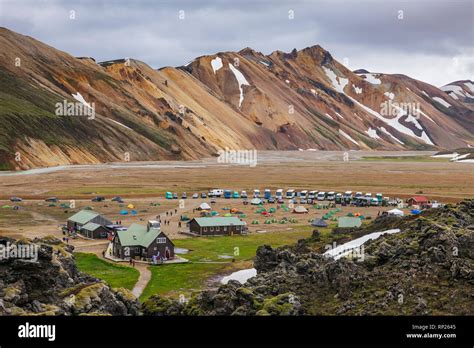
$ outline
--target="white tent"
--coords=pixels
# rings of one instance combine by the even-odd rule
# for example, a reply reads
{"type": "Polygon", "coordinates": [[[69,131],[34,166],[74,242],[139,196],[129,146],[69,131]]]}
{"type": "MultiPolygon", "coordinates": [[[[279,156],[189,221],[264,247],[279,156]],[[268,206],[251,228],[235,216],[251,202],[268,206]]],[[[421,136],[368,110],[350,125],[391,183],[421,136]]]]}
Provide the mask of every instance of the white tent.
{"type": "Polygon", "coordinates": [[[201,210],[211,210],[211,206],[208,203],[204,202],[202,203],[201,204],[198,209],[201,210]]]}
{"type": "Polygon", "coordinates": [[[251,200],[251,204],[254,205],[258,205],[262,203],[262,200],[258,198],[255,198],[251,200]]]}
{"type": "Polygon", "coordinates": [[[396,209],[393,209],[387,212],[390,215],[400,216],[404,216],[404,212],[401,210],[394,208],[396,209]]]}
{"type": "Polygon", "coordinates": [[[295,213],[308,213],[308,210],[304,207],[300,205],[300,206],[295,207],[293,211],[295,213]]]}

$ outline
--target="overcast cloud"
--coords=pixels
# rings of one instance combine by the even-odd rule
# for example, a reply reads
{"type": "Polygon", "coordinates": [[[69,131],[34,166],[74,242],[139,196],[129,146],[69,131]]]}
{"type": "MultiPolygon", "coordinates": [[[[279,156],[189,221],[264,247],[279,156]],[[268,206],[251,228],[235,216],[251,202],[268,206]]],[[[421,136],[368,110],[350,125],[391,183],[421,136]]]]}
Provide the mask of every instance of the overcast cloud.
{"type": "Polygon", "coordinates": [[[51,1],[0,0],[0,26],[31,36],[52,46],[77,56],[90,56],[99,61],[128,57],[139,59],[155,68],[182,65],[198,56],[225,51],[237,51],[248,46],[267,55],[275,50],[289,51],[319,44],[351,69],[364,68],[373,72],[400,73],[440,86],[456,80],[474,79],[474,1],[470,0],[381,0],[341,1],[337,0],[289,1],[284,0],[264,1],[220,1],[216,0],[166,1],[99,0],[93,1],[51,1]],[[75,19],[70,19],[71,11],[75,11],[75,19]]]}

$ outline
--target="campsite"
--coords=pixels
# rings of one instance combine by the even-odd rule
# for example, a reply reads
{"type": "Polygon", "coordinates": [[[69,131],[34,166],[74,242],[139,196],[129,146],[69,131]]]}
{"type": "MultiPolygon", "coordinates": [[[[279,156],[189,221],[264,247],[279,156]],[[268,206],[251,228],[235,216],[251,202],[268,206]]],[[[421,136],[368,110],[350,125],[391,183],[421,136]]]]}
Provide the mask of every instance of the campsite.
{"type": "Polygon", "coordinates": [[[392,199],[400,197],[403,201],[411,197],[424,196],[443,202],[455,202],[474,189],[466,183],[472,173],[467,168],[441,162],[409,164],[375,161],[370,167],[383,167],[384,171],[367,171],[367,161],[353,161],[351,171],[342,182],[331,173],[344,170],[342,161],[337,161],[338,155],[313,161],[307,153],[297,153],[290,159],[283,153],[273,153],[267,157],[262,156],[262,164],[254,168],[240,166],[233,167],[232,186],[226,178],[228,173],[226,165],[217,166],[207,161],[192,162],[185,168],[173,167],[153,168],[112,168],[82,169],[66,171],[67,175],[60,171],[18,176],[3,176],[0,187],[9,187],[9,196],[0,196],[0,226],[1,233],[14,238],[55,236],[59,239],[64,238],[63,227],[71,216],[83,210],[98,213],[113,224],[117,223],[127,228],[133,225],[147,225],[148,221],[160,219],[161,229],[174,245],[176,256],[185,259],[185,263],[150,266],[137,260],[134,273],[128,262],[107,260],[102,256],[111,241],[106,238],[89,238],[82,236],[67,239],[74,246],[80,268],[119,286],[121,281],[120,273],[124,271],[123,286],[132,290],[135,282],[144,277],[148,281],[138,294],[142,300],[156,293],[174,297],[201,289],[216,286],[223,277],[237,270],[250,268],[257,247],[264,244],[275,246],[293,244],[300,239],[309,237],[316,228],[323,237],[322,242],[342,236],[331,236],[331,229],[339,226],[339,219],[348,228],[358,221],[362,226],[384,212],[396,215],[412,213],[410,208],[370,206],[365,207],[333,205],[328,200],[301,204],[298,197],[292,209],[285,195],[290,188],[297,192],[315,190],[343,193],[348,190],[354,192],[381,192],[392,199]],[[245,232],[232,235],[200,237],[187,233],[186,222],[203,216],[220,217],[235,217],[245,222],[245,232]],[[274,198],[278,189],[282,189],[283,203],[267,203],[265,188],[269,189],[274,198]],[[442,180],[428,173],[420,181],[420,173],[424,173],[427,166],[445,173],[442,180]],[[222,188],[222,198],[208,198],[209,190],[222,188]],[[398,171],[403,180],[398,183],[384,173],[398,171]],[[292,175],[285,175],[282,170],[291,163],[292,175]],[[254,199],[254,191],[260,189],[260,201],[254,199]],[[242,191],[246,191],[248,198],[236,198],[242,191]],[[232,192],[229,198],[224,198],[225,189],[232,192]],[[435,179],[445,184],[432,185],[435,179]],[[23,199],[10,202],[11,196],[23,199]],[[181,199],[185,191],[188,198],[181,199]],[[101,195],[105,199],[93,199],[101,195]]]}

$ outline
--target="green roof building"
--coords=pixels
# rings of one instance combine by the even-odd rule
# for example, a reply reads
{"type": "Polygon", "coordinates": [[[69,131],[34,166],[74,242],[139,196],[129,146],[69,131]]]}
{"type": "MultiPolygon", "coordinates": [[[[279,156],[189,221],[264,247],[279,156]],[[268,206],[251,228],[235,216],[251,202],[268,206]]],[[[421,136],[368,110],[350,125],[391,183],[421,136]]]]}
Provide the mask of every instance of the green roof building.
{"type": "Polygon", "coordinates": [[[160,228],[156,228],[149,224],[148,226],[137,224],[132,224],[126,231],[117,231],[114,237],[112,251],[115,257],[123,259],[142,259],[149,260],[154,257],[166,260],[174,257],[174,244],[160,228]]]}
{"type": "Polygon", "coordinates": [[[75,231],[85,235],[86,237],[91,238],[107,238],[106,232],[108,230],[104,227],[113,223],[98,213],[94,211],[86,210],[81,210],[75,214],[70,217],[67,221],[67,226],[69,231],[75,231]],[[87,226],[83,234],[82,229],[87,226]],[[101,227],[100,229],[97,225],[101,227]]]}

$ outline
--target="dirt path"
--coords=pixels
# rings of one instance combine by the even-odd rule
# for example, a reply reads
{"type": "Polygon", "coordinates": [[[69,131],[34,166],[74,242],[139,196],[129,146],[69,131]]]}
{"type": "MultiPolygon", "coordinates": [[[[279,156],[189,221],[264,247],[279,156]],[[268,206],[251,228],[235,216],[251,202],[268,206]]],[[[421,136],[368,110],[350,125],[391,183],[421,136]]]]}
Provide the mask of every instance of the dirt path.
{"type": "Polygon", "coordinates": [[[151,278],[151,272],[147,264],[144,264],[136,263],[135,267],[140,273],[139,279],[132,290],[132,293],[138,298],[140,297],[147,285],[151,278]]]}

